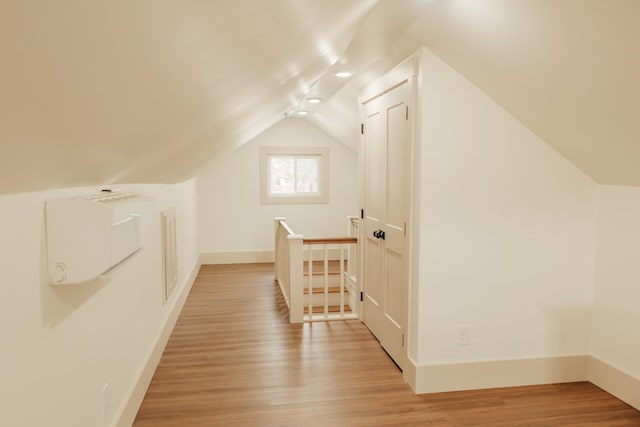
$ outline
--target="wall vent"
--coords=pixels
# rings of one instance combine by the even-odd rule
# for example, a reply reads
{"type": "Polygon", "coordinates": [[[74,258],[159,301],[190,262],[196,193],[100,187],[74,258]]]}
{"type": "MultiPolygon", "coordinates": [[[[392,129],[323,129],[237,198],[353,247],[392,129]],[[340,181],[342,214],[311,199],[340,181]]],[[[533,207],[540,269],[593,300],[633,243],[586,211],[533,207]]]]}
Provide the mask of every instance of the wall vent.
{"type": "Polygon", "coordinates": [[[176,213],[175,208],[171,207],[162,211],[161,214],[162,239],[163,257],[163,277],[165,300],[168,300],[173,290],[176,286],[178,282],[177,244],[176,233],[176,213]]]}

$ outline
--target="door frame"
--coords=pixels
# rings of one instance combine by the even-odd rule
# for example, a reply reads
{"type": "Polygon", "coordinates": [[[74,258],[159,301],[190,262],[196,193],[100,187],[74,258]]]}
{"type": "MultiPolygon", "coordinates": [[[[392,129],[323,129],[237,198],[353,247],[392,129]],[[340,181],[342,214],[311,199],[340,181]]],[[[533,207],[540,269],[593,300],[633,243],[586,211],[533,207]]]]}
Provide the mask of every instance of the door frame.
{"type": "MultiPolygon", "coordinates": [[[[409,151],[406,161],[409,167],[407,207],[405,206],[407,214],[407,233],[405,241],[405,255],[404,266],[407,283],[406,319],[405,344],[402,363],[404,380],[411,384],[415,383],[415,354],[417,343],[417,267],[417,255],[418,229],[416,221],[419,203],[418,183],[419,179],[418,169],[420,152],[417,142],[420,115],[419,110],[418,96],[420,55],[416,54],[408,58],[382,77],[367,85],[358,96],[359,115],[363,127],[365,122],[365,104],[397,87],[406,82],[409,86],[408,104],[409,108],[410,131],[409,151]]],[[[362,210],[364,207],[366,168],[364,131],[361,127],[359,146],[359,202],[362,210]]],[[[360,247],[359,254],[359,266],[358,277],[364,279],[365,257],[365,251],[360,247]]],[[[364,241],[364,228],[362,225],[359,229],[359,243],[364,241]]],[[[359,311],[362,320],[363,302],[359,302],[359,311]]],[[[359,283],[360,292],[364,292],[364,283],[359,283]]]]}

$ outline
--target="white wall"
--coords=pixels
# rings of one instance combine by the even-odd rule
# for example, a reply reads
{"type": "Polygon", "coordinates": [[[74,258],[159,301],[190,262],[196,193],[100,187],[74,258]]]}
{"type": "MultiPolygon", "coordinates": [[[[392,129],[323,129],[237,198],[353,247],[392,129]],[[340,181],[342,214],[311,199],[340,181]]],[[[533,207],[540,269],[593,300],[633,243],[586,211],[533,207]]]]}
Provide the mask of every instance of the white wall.
{"type": "Polygon", "coordinates": [[[3,273],[0,305],[0,425],[12,426],[93,427],[114,425],[136,383],[180,290],[198,259],[196,195],[197,181],[193,180],[175,185],[142,185],[120,186],[123,190],[139,192],[155,198],[146,206],[144,221],[146,240],[144,250],[112,273],[109,278],[78,285],[54,287],[47,284],[44,209],[44,202],[50,198],[84,195],[96,191],[89,188],[68,189],[0,196],[0,266],[3,273]],[[159,210],[172,205],[176,207],[178,218],[179,283],[168,303],[163,303],[163,286],[161,280],[161,263],[159,210]],[[109,382],[107,414],[103,413],[102,386],[109,382]]]}
{"type": "Polygon", "coordinates": [[[230,154],[212,161],[198,178],[199,188],[200,247],[202,252],[273,251],[273,217],[284,216],[295,232],[311,237],[346,236],[347,224],[346,215],[358,215],[358,160],[356,154],[304,119],[288,118],[281,121],[242,147],[230,154]],[[329,147],[330,187],[330,204],[298,205],[260,205],[259,146],[296,146],[329,147]]]}
{"type": "Polygon", "coordinates": [[[589,314],[593,298],[593,268],[594,264],[597,185],[592,180],[552,149],[477,88],[432,54],[425,50],[422,68],[422,114],[419,204],[420,215],[419,244],[419,283],[413,294],[418,294],[417,337],[411,356],[417,364],[436,364],[589,354],[589,314]],[[459,325],[471,327],[471,345],[457,345],[459,325]]]}
{"type": "Polygon", "coordinates": [[[591,351],[592,355],[604,362],[640,380],[640,187],[625,187],[603,186],[600,189],[600,205],[598,225],[598,239],[595,281],[595,299],[591,351]]]}

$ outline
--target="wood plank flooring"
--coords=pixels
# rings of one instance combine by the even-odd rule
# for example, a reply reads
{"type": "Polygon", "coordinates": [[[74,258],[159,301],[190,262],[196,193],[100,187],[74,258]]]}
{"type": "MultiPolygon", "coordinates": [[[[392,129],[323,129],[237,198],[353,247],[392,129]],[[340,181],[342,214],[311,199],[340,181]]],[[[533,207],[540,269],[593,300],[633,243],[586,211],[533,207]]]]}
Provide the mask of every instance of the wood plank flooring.
{"type": "Polygon", "coordinates": [[[402,380],[401,373],[359,321],[289,325],[286,306],[273,279],[273,266],[269,264],[203,266],[170,339],[134,424],[138,427],[187,426],[441,426],[541,427],[562,426],[600,427],[611,426],[640,426],[640,413],[589,383],[579,383],[447,393],[415,396],[402,380]]]}

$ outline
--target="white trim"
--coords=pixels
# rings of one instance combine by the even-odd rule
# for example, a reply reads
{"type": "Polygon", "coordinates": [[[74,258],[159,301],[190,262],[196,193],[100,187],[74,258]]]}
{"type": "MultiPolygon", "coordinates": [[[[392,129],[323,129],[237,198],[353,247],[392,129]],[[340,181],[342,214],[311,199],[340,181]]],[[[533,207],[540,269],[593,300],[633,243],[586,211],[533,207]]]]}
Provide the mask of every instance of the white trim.
{"type": "Polygon", "coordinates": [[[403,379],[409,386],[414,393],[414,394],[418,394],[416,381],[417,377],[417,365],[413,359],[409,356],[407,356],[405,365],[403,371],[403,379]]]}
{"type": "Polygon", "coordinates": [[[329,149],[326,147],[280,147],[262,146],[260,149],[260,196],[262,205],[275,204],[329,204],[329,149]],[[271,166],[269,159],[271,156],[294,157],[311,156],[318,157],[319,161],[318,178],[318,193],[303,193],[276,195],[270,193],[271,166]]]}
{"type": "Polygon", "coordinates": [[[304,315],[304,322],[313,322],[311,323],[324,322],[336,321],[347,320],[359,320],[359,315],[356,313],[345,313],[344,315],[337,313],[329,313],[325,318],[325,314],[313,314],[310,320],[308,314],[304,315]]]}
{"type": "Polygon", "coordinates": [[[178,269],[177,240],[176,229],[176,211],[175,207],[170,207],[160,212],[161,231],[162,263],[162,268],[163,280],[165,287],[165,301],[169,300],[172,293],[178,283],[179,274],[178,269]]]}
{"type": "Polygon", "coordinates": [[[591,355],[588,366],[588,380],[597,386],[640,411],[640,379],[609,364],[591,355]]]}
{"type": "MultiPolygon", "coordinates": [[[[418,346],[414,342],[417,336],[418,326],[413,322],[411,305],[413,300],[417,301],[417,294],[418,282],[416,278],[418,264],[414,261],[418,256],[416,245],[419,235],[415,219],[414,207],[420,201],[413,199],[420,194],[416,189],[419,167],[415,166],[416,159],[415,155],[419,148],[419,142],[417,132],[421,125],[417,102],[421,83],[418,78],[424,49],[420,49],[382,76],[361,90],[358,97],[359,113],[363,130],[360,135],[359,150],[359,200],[361,208],[365,208],[365,199],[367,182],[366,147],[366,104],[405,84],[408,88],[406,103],[409,122],[409,150],[405,155],[403,162],[408,169],[408,175],[405,179],[408,185],[406,205],[404,206],[406,219],[405,228],[403,267],[406,276],[405,323],[402,327],[404,346],[401,351],[401,360],[394,361],[406,371],[409,361],[410,349],[418,346]],[[409,231],[407,235],[407,226],[409,231]]],[[[364,291],[364,271],[366,267],[366,254],[363,246],[358,255],[359,270],[358,277],[362,279],[359,284],[360,292],[364,291]]],[[[359,228],[359,241],[364,241],[365,223],[361,222],[359,228]]],[[[358,311],[363,321],[364,303],[360,301],[358,311]]]]}
{"type": "MultiPolygon", "coordinates": [[[[586,355],[563,356],[519,359],[474,362],[413,366],[409,368],[406,376],[410,375],[411,371],[415,371],[415,381],[407,377],[407,381],[416,394],[493,388],[584,381],[588,378],[589,361],[590,357],[586,355]]],[[[409,359],[407,365],[412,365],[413,361],[409,359]]]]}
{"type": "Polygon", "coordinates": [[[361,90],[358,99],[359,105],[364,104],[384,94],[405,82],[417,76],[418,72],[418,66],[421,49],[413,54],[395,67],[385,75],[371,83],[361,90]]]}
{"type": "Polygon", "coordinates": [[[200,261],[202,265],[225,264],[234,264],[261,263],[274,262],[274,250],[264,250],[262,251],[246,251],[212,252],[203,252],[200,256],[200,261]]]}
{"type": "Polygon", "coordinates": [[[417,394],[517,386],[584,381],[588,381],[636,409],[640,411],[640,379],[593,356],[584,355],[552,357],[449,364],[416,366],[415,362],[410,358],[402,375],[410,387],[417,394]]]}
{"type": "Polygon", "coordinates": [[[145,359],[146,363],[141,367],[137,376],[138,380],[133,384],[128,392],[128,399],[126,399],[118,411],[117,422],[116,426],[121,427],[128,427],[132,425],[156,370],[168,341],[200,269],[201,263],[197,260],[189,275],[181,287],[173,306],[166,317],[163,326],[149,351],[148,355],[145,359]]]}

